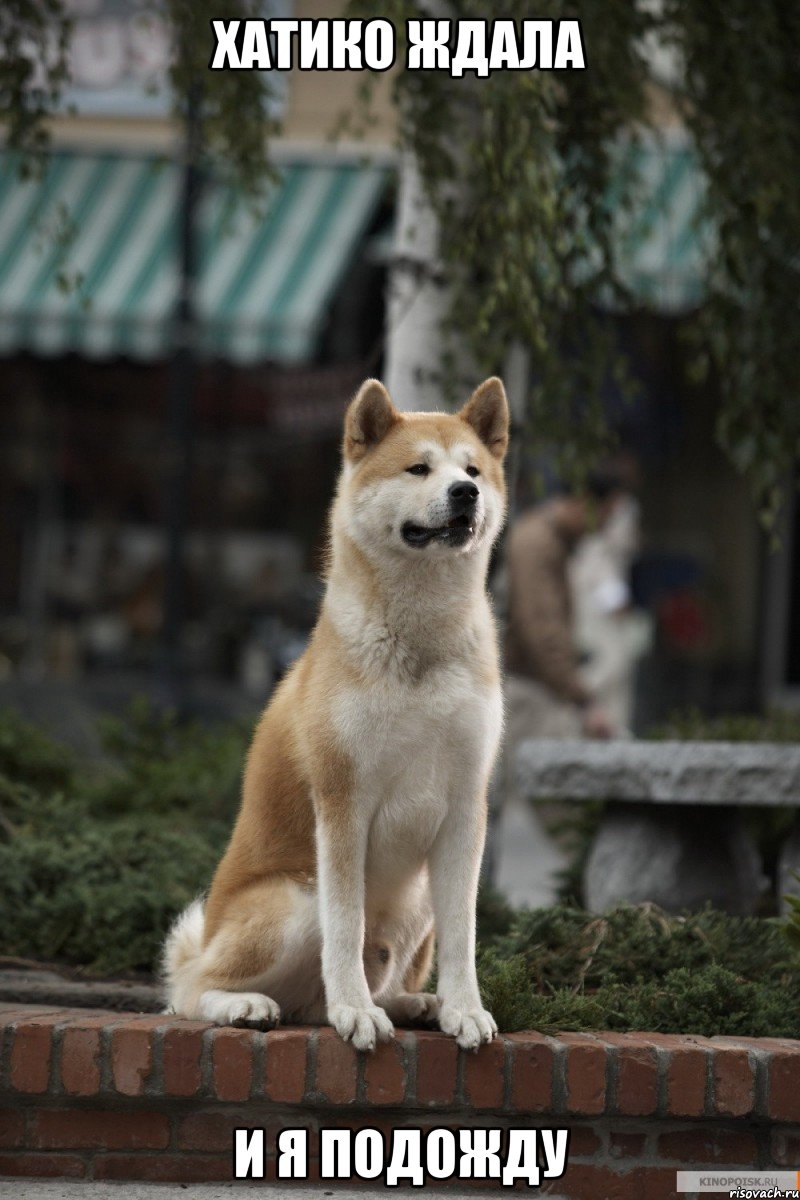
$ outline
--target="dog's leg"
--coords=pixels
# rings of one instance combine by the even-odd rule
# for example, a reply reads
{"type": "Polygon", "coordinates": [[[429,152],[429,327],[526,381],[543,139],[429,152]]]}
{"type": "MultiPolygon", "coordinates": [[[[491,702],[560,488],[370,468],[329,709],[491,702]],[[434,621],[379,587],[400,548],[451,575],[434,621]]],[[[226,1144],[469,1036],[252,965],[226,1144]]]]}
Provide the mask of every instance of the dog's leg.
{"type": "Polygon", "coordinates": [[[172,954],[173,965],[166,964],[171,1003],[175,1011],[184,1016],[208,1020],[214,1023],[271,1027],[278,1023],[282,1009],[304,1013],[303,1004],[311,1004],[321,990],[318,964],[319,938],[316,895],[281,877],[264,880],[230,896],[221,921],[204,946],[202,909],[194,914],[193,945],[186,944],[183,955],[172,954]]]}
{"type": "Polygon", "coordinates": [[[482,1007],[475,968],[475,930],[478,878],[486,824],[485,792],[481,792],[473,799],[463,793],[453,800],[431,850],[429,867],[438,946],[438,970],[439,1024],[443,1031],[456,1037],[458,1044],[465,1049],[476,1049],[480,1043],[490,1041],[497,1032],[494,1018],[482,1007]]]}
{"type": "Polygon", "coordinates": [[[385,1008],[394,1023],[401,1025],[418,1022],[433,1022],[438,1018],[439,1006],[436,995],[422,990],[429,977],[432,965],[435,941],[433,927],[429,929],[417,947],[401,981],[402,989],[386,999],[385,1008]]]}
{"type": "Polygon", "coordinates": [[[384,1010],[373,1003],[364,968],[366,821],[359,821],[356,802],[352,800],[348,815],[329,810],[323,805],[318,806],[317,832],[319,901],[322,932],[322,971],[327,1003],[328,1019],[340,1035],[360,1050],[373,1050],[376,1042],[388,1040],[393,1034],[392,1023],[384,1010]]]}

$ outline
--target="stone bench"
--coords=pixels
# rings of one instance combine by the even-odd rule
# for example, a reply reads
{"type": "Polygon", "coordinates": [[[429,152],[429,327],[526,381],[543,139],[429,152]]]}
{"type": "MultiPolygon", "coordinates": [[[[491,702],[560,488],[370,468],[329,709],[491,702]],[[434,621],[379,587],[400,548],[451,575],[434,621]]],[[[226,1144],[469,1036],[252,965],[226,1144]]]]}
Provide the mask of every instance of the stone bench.
{"type": "MultiPolygon", "coordinates": [[[[761,743],[528,740],[520,745],[516,763],[519,782],[525,794],[533,800],[580,802],[608,801],[588,858],[584,878],[584,899],[589,909],[600,912],[620,902],[653,902],[672,912],[697,908],[707,903],[736,914],[753,914],[767,885],[759,853],[742,817],[742,807],[800,806],[800,746],[761,743]]],[[[800,827],[796,824],[780,855],[778,884],[780,895],[800,889],[792,874],[800,867],[800,827]]]]}

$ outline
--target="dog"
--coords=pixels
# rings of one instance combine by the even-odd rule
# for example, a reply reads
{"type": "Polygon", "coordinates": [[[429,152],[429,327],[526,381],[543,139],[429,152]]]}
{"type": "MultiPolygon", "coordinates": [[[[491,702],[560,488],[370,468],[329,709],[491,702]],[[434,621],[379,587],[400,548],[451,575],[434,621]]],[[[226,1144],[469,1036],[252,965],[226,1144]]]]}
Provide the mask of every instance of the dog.
{"type": "Polygon", "coordinates": [[[279,685],[256,728],[246,763],[240,814],[205,901],[196,901],[178,918],[167,937],[163,966],[169,1006],[178,1014],[222,1024],[270,1027],[283,1018],[331,1025],[360,1051],[392,1037],[394,1023],[435,1022],[463,1048],[474,1049],[497,1034],[496,1023],[481,1003],[475,967],[476,900],[486,821],[486,792],[501,733],[502,705],[497,639],[486,590],[489,555],[506,515],[503,463],[508,444],[509,414],[503,383],[490,377],[457,414],[399,412],[381,382],[367,379],[345,412],[342,471],[331,513],[326,589],[318,621],[303,655],[279,685]],[[438,953],[438,995],[425,992],[434,953],[434,929],[438,953]]]}

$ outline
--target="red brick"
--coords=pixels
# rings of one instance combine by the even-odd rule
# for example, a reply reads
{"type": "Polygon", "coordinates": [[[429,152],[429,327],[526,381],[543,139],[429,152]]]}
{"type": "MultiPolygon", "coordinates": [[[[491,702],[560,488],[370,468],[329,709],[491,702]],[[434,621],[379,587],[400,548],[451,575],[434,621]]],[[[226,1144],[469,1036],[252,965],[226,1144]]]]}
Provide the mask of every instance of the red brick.
{"type": "Polygon", "coordinates": [[[705,1091],[708,1074],[709,1050],[714,1050],[716,1044],[707,1038],[688,1037],[680,1033],[648,1033],[645,1038],[658,1049],[667,1051],[666,1111],[669,1116],[684,1117],[700,1117],[705,1113],[705,1091]]]}
{"type": "Polygon", "coordinates": [[[352,1046],[344,1042],[332,1028],[320,1029],[318,1035],[315,1086],[315,1090],[325,1100],[333,1104],[346,1104],[354,1102],[356,1098],[357,1072],[357,1053],[352,1046]]]}
{"type": "Polygon", "coordinates": [[[272,1030],[266,1037],[266,1058],[265,1091],[269,1099],[277,1102],[290,1103],[300,1103],[305,1094],[306,1055],[308,1038],[308,1031],[304,1029],[272,1030]]]}
{"type": "Polygon", "coordinates": [[[33,1147],[40,1149],[141,1149],[160,1150],[167,1146],[169,1138],[169,1121],[166,1115],[159,1113],[65,1109],[61,1110],[35,1110],[30,1140],[33,1147]]]}
{"type": "Polygon", "coordinates": [[[252,1086],[254,1034],[248,1030],[228,1028],[214,1030],[212,1045],[212,1063],[214,1090],[218,1099],[225,1101],[241,1101],[249,1098],[252,1086]]]}
{"type": "Polygon", "coordinates": [[[177,1146],[183,1150],[196,1150],[208,1152],[225,1152],[232,1153],[235,1129],[246,1126],[249,1122],[240,1115],[223,1112],[193,1112],[182,1118],[179,1123],[177,1133],[177,1146]]]}
{"type": "Polygon", "coordinates": [[[62,1040],[60,1070],[63,1087],[69,1095],[88,1096],[96,1094],[100,1087],[101,1074],[100,1070],[101,1052],[100,1032],[98,1028],[68,1028],[64,1031],[62,1040]]]}
{"type": "Polygon", "coordinates": [[[128,1026],[114,1029],[112,1036],[111,1061],[114,1086],[118,1093],[130,1096],[138,1096],[143,1094],[152,1069],[153,1059],[153,1031],[148,1027],[128,1026]]]}
{"type": "Polygon", "coordinates": [[[562,1034],[559,1039],[567,1048],[566,1076],[567,1112],[583,1115],[597,1115],[603,1112],[605,1107],[606,1053],[604,1047],[586,1036],[578,1034],[562,1034]]]}
{"type": "Polygon", "coordinates": [[[685,1194],[679,1194],[676,1190],[676,1174],[674,1168],[663,1168],[645,1167],[633,1173],[639,1178],[641,1191],[636,1194],[636,1200],[685,1200],[685,1194]]]}
{"type": "MultiPolygon", "coordinates": [[[[643,1158],[646,1141],[646,1135],[642,1133],[611,1131],[609,1135],[609,1156],[614,1159],[626,1158],[639,1159],[643,1158]]],[[[572,1142],[569,1149],[572,1153],[572,1142]]]]}
{"type": "Polygon", "coordinates": [[[796,1168],[800,1162],[800,1129],[779,1130],[772,1131],[771,1144],[771,1163],[783,1167],[796,1168]]]}
{"type": "Polygon", "coordinates": [[[49,1084],[52,1055],[52,1028],[62,1019],[59,1013],[47,1016],[28,1018],[16,1024],[11,1050],[10,1075],[11,1086],[21,1092],[39,1094],[46,1092],[49,1084]]]}
{"type": "Polygon", "coordinates": [[[172,1025],[164,1031],[162,1044],[163,1064],[163,1084],[165,1094],[169,1096],[189,1097],[195,1095],[202,1087],[202,1069],[201,1064],[203,1044],[203,1034],[210,1026],[201,1023],[182,1022],[172,1025]]]}
{"type": "Polygon", "coordinates": [[[617,1069],[616,1108],[619,1113],[626,1116],[646,1116],[656,1112],[658,1105],[658,1066],[655,1049],[644,1035],[603,1033],[603,1040],[617,1048],[617,1069]]]}
{"type": "Polygon", "coordinates": [[[502,1109],[504,1098],[504,1069],[506,1053],[505,1039],[496,1038],[491,1042],[480,1046],[476,1052],[464,1055],[463,1087],[466,1101],[476,1110],[502,1109]]]}
{"type": "Polygon", "coordinates": [[[564,1174],[560,1179],[543,1181],[540,1194],[566,1196],[571,1200],[641,1200],[641,1181],[637,1178],[638,1172],[619,1174],[605,1166],[585,1164],[569,1163],[564,1174]]]}
{"type": "Polygon", "coordinates": [[[381,1105],[402,1103],[406,1094],[406,1071],[405,1071],[402,1035],[398,1035],[394,1041],[379,1044],[373,1052],[366,1056],[364,1073],[367,1103],[381,1105]]]}
{"type": "Polygon", "coordinates": [[[602,1141],[592,1127],[579,1125],[570,1128],[568,1155],[570,1159],[574,1157],[594,1157],[599,1154],[602,1148],[602,1141]]]}
{"type": "Polygon", "coordinates": [[[0,1147],[7,1148],[21,1147],[24,1142],[24,1115],[20,1109],[0,1108],[0,1147]]]}
{"type": "Polygon", "coordinates": [[[179,1154],[138,1155],[101,1155],[94,1158],[94,1178],[100,1180],[140,1180],[154,1182],[200,1183],[233,1180],[232,1154],[223,1155],[179,1154]]]}
{"type": "Polygon", "coordinates": [[[800,1047],[795,1050],[777,1050],[772,1053],[769,1065],[769,1116],[773,1119],[787,1122],[800,1121],[800,1047]]]}
{"type": "Polygon", "coordinates": [[[702,1048],[684,1045],[670,1052],[667,1068],[666,1089],[667,1113],[672,1116],[695,1117],[701,1116],[705,1113],[708,1056],[702,1048]]]}
{"type": "Polygon", "coordinates": [[[28,1177],[81,1178],[86,1174],[85,1162],[78,1157],[66,1155],[23,1153],[21,1154],[0,1154],[0,1176],[28,1177]]]}
{"type": "Polygon", "coordinates": [[[710,1127],[703,1129],[689,1128],[661,1134],[658,1140],[658,1156],[664,1160],[691,1164],[728,1166],[743,1165],[755,1166],[758,1162],[758,1151],[755,1136],[749,1131],[732,1131],[710,1127]]]}
{"type": "MultiPolygon", "coordinates": [[[[418,1105],[430,1107],[452,1104],[455,1096],[457,1077],[458,1048],[454,1039],[441,1033],[422,1031],[416,1034],[416,1060],[417,1064],[416,1087],[416,1097],[418,1105]]],[[[466,1055],[467,1060],[472,1055],[466,1055]]]]}
{"type": "Polygon", "coordinates": [[[554,1051],[552,1043],[544,1036],[528,1033],[509,1035],[508,1041],[512,1044],[510,1105],[517,1112],[536,1113],[553,1112],[553,1081],[554,1051]]]}
{"type": "Polygon", "coordinates": [[[712,1067],[713,1079],[713,1099],[714,1111],[720,1115],[738,1117],[748,1115],[753,1112],[755,1101],[755,1072],[746,1050],[727,1049],[714,1052],[712,1067]]]}

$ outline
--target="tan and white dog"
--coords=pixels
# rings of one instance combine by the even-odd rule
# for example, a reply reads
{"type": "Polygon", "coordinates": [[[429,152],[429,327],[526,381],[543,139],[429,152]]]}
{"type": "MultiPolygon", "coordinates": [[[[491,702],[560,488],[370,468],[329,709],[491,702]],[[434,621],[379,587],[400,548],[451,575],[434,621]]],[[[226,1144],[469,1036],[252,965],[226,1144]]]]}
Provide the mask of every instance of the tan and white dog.
{"type": "Polygon", "coordinates": [[[180,1014],[224,1024],[275,1024],[281,1016],[308,1022],[328,1021],[361,1051],[393,1035],[392,1021],[434,1020],[464,1048],[474,1048],[497,1033],[495,1022],[481,1004],[475,969],[475,903],[485,830],[487,784],[501,733],[502,703],[495,629],[486,592],[487,561],[506,512],[502,464],[508,444],[508,406],[501,381],[488,379],[457,415],[398,412],[381,382],[366,381],[346,412],[342,472],[331,516],[327,586],[321,613],[307,650],[280,685],[258,724],[246,764],[240,815],[205,904],[198,900],[179,917],[168,936],[163,958],[169,1003],[180,1014]],[[438,997],[423,992],[433,957],[434,931],[438,945],[438,997]]]}

